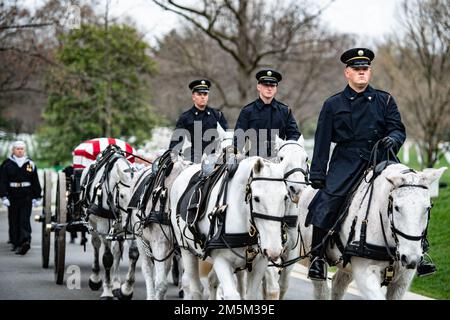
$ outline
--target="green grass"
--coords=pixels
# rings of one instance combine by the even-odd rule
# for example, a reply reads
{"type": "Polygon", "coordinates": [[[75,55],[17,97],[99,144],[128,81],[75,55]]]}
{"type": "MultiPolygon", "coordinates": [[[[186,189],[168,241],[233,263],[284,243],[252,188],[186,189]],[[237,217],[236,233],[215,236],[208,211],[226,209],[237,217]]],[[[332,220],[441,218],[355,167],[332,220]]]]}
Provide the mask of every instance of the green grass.
{"type": "MultiPolygon", "coordinates": [[[[415,293],[421,294],[432,298],[450,300],[450,186],[450,165],[444,160],[434,167],[446,166],[449,168],[442,176],[440,182],[448,183],[446,188],[440,188],[438,198],[433,199],[434,206],[431,213],[431,217],[428,232],[428,237],[430,244],[430,249],[429,254],[433,260],[437,267],[437,273],[431,276],[420,278],[416,277],[413,282],[410,290],[415,293]]],[[[414,152],[410,153],[410,158],[411,162],[407,164],[413,168],[420,169],[420,165],[418,163],[414,152]]]]}

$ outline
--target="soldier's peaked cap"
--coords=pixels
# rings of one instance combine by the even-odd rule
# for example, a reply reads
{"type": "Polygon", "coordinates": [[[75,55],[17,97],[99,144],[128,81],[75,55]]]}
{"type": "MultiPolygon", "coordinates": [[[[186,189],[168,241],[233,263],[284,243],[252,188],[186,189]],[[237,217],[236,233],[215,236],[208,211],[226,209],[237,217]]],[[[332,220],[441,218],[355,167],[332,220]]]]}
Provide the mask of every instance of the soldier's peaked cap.
{"type": "Polygon", "coordinates": [[[189,85],[190,90],[193,92],[208,93],[211,85],[211,83],[209,80],[205,79],[199,79],[191,82],[189,85]]]}
{"type": "Polygon", "coordinates": [[[270,69],[265,69],[256,73],[256,78],[258,81],[258,83],[277,84],[282,80],[282,75],[278,72],[274,70],[270,69]]]}
{"type": "Polygon", "coordinates": [[[354,48],[346,51],[341,55],[340,60],[348,67],[369,67],[371,63],[375,56],[374,52],[372,50],[365,48],[354,48]]]}

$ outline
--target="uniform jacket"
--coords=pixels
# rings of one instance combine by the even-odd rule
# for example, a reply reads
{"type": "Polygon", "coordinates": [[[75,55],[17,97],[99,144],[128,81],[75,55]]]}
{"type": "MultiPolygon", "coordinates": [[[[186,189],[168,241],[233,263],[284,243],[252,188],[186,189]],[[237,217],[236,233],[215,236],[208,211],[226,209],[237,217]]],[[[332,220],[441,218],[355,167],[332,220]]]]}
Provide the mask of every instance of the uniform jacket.
{"type": "MultiPolygon", "coordinates": [[[[319,116],[315,137],[314,153],[311,166],[310,180],[325,180],[325,187],[318,192],[308,207],[309,211],[305,222],[306,226],[310,224],[328,230],[333,226],[337,219],[347,196],[360,179],[368,166],[371,152],[374,145],[379,139],[388,136],[392,137],[396,142],[395,153],[400,149],[406,137],[405,130],[395,100],[386,92],[374,89],[368,86],[364,92],[358,94],[348,86],[343,91],[326,100],[319,116]],[[332,156],[329,162],[329,155],[331,142],[336,143],[332,156]]],[[[385,160],[387,152],[384,148],[379,149],[379,156],[377,161],[385,160]]]]}
{"type": "MultiPolygon", "coordinates": [[[[273,98],[271,103],[267,105],[263,102],[261,98],[259,98],[247,105],[242,109],[236,123],[235,130],[241,129],[245,132],[249,129],[257,129],[257,155],[261,155],[260,147],[266,147],[266,155],[271,158],[275,136],[271,135],[270,129],[277,129],[280,138],[286,140],[297,140],[301,135],[296,122],[289,107],[273,98]],[[267,140],[260,143],[259,134],[261,129],[263,133],[267,138],[267,140]]],[[[243,150],[243,146],[237,145],[238,141],[235,136],[234,143],[239,150],[243,150]]],[[[252,145],[252,149],[256,146],[252,145]]]]}
{"type": "MultiPolygon", "coordinates": [[[[176,129],[186,129],[189,133],[188,140],[192,143],[191,152],[192,161],[198,162],[205,149],[212,141],[202,141],[201,154],[194,155],[195,145],[200,142],[194,138],[194,122],[201,122],[202,126],[201,139],[207,129],[217,129],[217,122],[224,130],[228,130],[228,124],[222,112],[207,105],[203,112],[194,106],[192,106],[189,110],[181,114],[176,124],[176,129]]],[[[177,140],[173,135],[170,144],[169,149],[173,149],[175,146],[183,141],[182,137],[177,140]]]]}
{"type": "Polygon", "coordinates": [[[0,198],[7,197],[11,199],[14,198],[22,198],[27,197],[30,199],[36,199],[41,197],[41,188],[37,173],[37,169],[33,161],[28,159],[20,168],[18,165],[12,156],[11,156],[2,163],[0,171],[0,198]],[[23,182],[29,182],[32,186],[20,187],[11,187],[9,183],[20,183],[23,182]]]}

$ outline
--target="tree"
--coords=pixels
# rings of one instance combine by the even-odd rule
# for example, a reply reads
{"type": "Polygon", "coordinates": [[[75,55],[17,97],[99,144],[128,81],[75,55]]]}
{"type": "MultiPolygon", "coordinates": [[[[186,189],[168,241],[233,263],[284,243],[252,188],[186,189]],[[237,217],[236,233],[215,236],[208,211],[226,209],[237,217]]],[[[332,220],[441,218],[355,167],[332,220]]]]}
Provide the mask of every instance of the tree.
{"type": "Polygon", "coordinates": [[[48,76],[47,87],[49,97],[48,104],[43,112],[44,124],[39,133],[39,139],[42,150],[41,158],[57,163],[69,160],[74,147],[86,139],[105,136],[121,138],[133,143],[139,143],[150,138],[152,127],[156,124],[157,118],[153,113],[148,101],[149,97],[146,85],[149,77],[155,72],[155,64],[147,54],[148,46],[134,28],[124,25],[108,25],[106,22],[104,26],[82,25],[80,29],[71,31],[60,36],[61,47],[57,50],[56,60],[60,67],[54,67],[48,76]]]}
{"type": "Polygon", "coordinates": [[[399,33],[379,48],[380,62],[385,75],[384,80],[397,93],[400,107],[407,126],[408,135],[419,142],[422,156],[427,167],[433,167],[440,156],[439,144],[445,141],[450,125],[450,106],[449,102],[450,92],[450,66],[449,62],[450,44],[449,26],[450,16],[449,12],[450,8],[448,0],[430,0],[424,1],[403,1],[401,8],[402,33],[399,33]]]}
{"type": "MultiPolygon", "coordinates": [[[[225,53],[229,56],[234,63],[236,77],[234,81],[237,85],[237,100],[224,98],[227,107],[240,107],[248,101],[249,93],[254,91],[251,80],[256,70],[273,63],[285,60],[289,56],[302,54],[297,50],[308,43],[314,43],[318,41],[317,37],[309,37],[317,26],[317,22],[323,8],[312,12],[310,3],[294,1],[276,1],[269,5],[267,1],[259,0],[214,0],[198,2],[193,5],[187,5],[175,0],[151,0],[162,8],[180,15],[192,26],[210,39],[225,53]]],[[[217,82],[216,84],[220,92],[227,92],[217,82]]]]}

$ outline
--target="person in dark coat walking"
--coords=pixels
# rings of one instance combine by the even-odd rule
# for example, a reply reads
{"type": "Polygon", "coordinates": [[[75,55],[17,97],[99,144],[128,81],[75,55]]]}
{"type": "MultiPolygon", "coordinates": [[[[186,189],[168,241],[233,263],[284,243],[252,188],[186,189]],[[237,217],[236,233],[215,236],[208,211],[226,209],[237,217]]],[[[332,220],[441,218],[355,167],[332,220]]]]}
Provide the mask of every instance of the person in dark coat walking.
{"type": "Polygon", "coordinates": [[[396,154],[404,142],[406,137],[405,129],[394,98],[387,92],[375,89],[369,85],[371,74],[371,62],[374,58],[374,54],[371,50],[364,48],[355,48],[346,51],[341,55],[341,60],[346,66],[344,72],[348,84],[343,91],[332,96],[325,101],[319,116],[315,137],[314,153],[311,166],[310,177],[313,188],[320,189],[309,205],[309,211],[306,221],[306,225],[313,224],[312,256],[313,256],[308,275],[310,279],[321,280],[326,280],[326,265],[320,245],[323,239],[336,222],[346,198],[350,191],[360,179],[368,165],[371,151],[375,143],[381,139],[381,146],[386,149],[391,147],[396,154]],[[337,143],[329,160],[331,142],[337,143]]]}
{"type": "Polygon", "coordinates": [[[256,100],[243,107],[240,113],[235,126],[234,143],[235,148],[241,152],[244,148],[246,140],[250,140],[250,149],[247,154],[250,156],[260,156],[266,158],[271,158],[275,156],[274,151],[274,144],[276,135],[285,140],[297,140],[301,135],[296,122],[292,114],[292,110],[285,104],[275,99],[279,83],[282,79],[282,75],[277,71],[270,69],[265,69],[256,73],[257,85],[259,96],[256,100]]]}
{"type": "Polygon", "coordinates": [[[216,130],[218,122],[224,131],[228,129],[228,124],[222,112],[212,107],[208,106],[209,91],[212,83],[206,79],[193,80],[189,85],[189,88],[192,92],[192,98],[194,105],[180,116],[176,124],[176,127],[171,139],[169,150],[175,150],[180,152],[183,145],[184,139],[188,139],[192,145],[189,151],[185,157],[196,163],[200,162],[204,152],[214,153],[214,148],[206,148],[213,142],[214,138],[218,136],[216,131],[209,138],[204,133],[209,130],[216,130]]]}
{"type": "Polygon", "coordinates": [[[30,218],[32,210],[32,206],[37,207],[41,201],[41,188],[37,173],[37,168],[33,161],[24,156],[26,147],[24,141],[15,141],[12,146],[12,155],[3,162],[1,166],[0,179],[0,197],[4,206],[8,207],[8,215],[12,250],[18,254],[25,255],[30,248],[32,231],[31,229],[30,218]]]}

